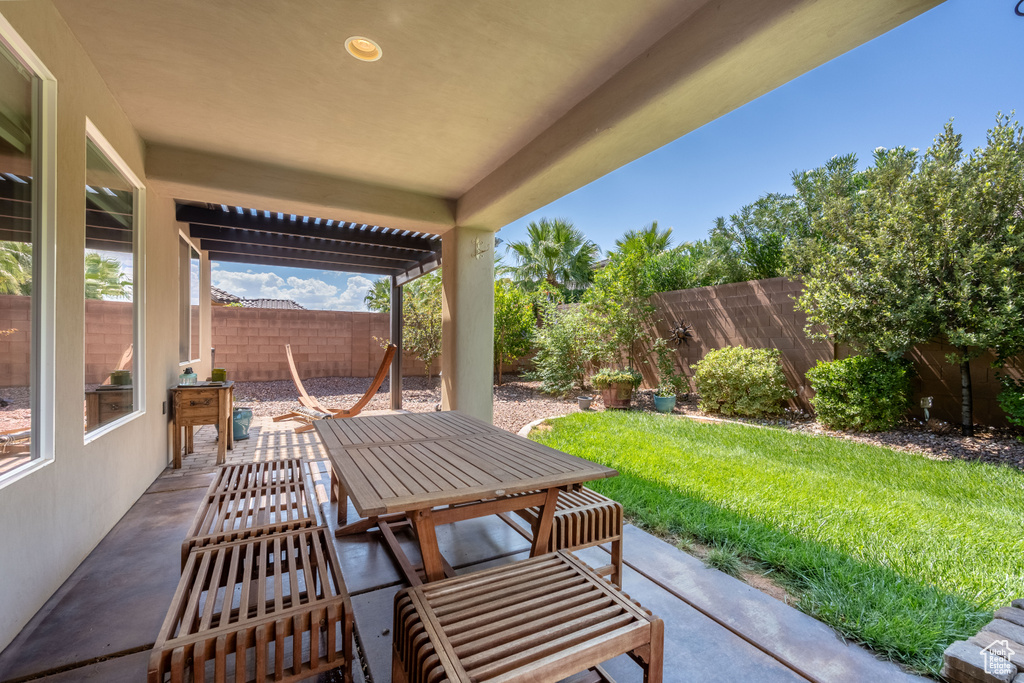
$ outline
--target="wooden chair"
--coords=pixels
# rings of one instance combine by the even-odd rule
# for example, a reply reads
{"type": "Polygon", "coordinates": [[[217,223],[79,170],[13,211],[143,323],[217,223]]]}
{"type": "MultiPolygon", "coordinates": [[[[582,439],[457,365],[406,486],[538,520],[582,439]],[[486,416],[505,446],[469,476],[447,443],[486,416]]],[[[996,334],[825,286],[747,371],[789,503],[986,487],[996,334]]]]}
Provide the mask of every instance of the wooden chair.
{"type": "Polygon", "coordinates": [[[352,683],[353,610],[338,562],[331,532],[325,526],[192,549],[167,615],[151,652],[148,668],[148,683],[176,683],[184,681],[300,681],[343,666],[345,683],[352,683]]]}
{"type": "Polygon", "coordinates": [[[591,672],[580,680],[594,681],[611,680],[598,665],[621,654],[629,654],[643,669],[645,683],[662,682],[664,623],[593,572],[586,564],[563,550],[488,570],[405,589],[395,596],[392,678],[393,683],[482,682],[499,679],[503,683],[552,683],[585,671],[591,672]]]}
{"type": "MultiPolygon", "coordinates": [[[[575,550],[607,543],[611,544],[611,563],[596,570],[600,575],[610,575],[612,583],[621,588],[622,576],[623,509],[621,504],[585,487],[580,487],[576,490],[560,491],[558,498],[547,552],[562,550],[575,550]]],[[[540,520],[540,507],[533,507],[515,512],[530,524],[531,529],[535,530],[540,520]]],[[[533,537],[505,513],[498,515],[515,530],[531,541],[533,537]]]]}
{"type": "Polygon", "coordinates": [[[216,479],[211,484],[182,545],[182,568],[186,565],[190,552],[193,548],[286,532],[320,525],[319,508],[303,473],[304,463],[297,459],[223,466],[216,479]]]}
{"type": "Polygon", "coordinates": [[[289,420],[300,421],[306,423],[294,430],[298,433],[311,430],[313,421],[321,419],[345,418],[357,416],[365,406],[374,396],[382,384],[387,374],[397,349],[396,345],[389,345],[386,350],[380,366],[368,390],[357,402],[347,409],[336,409],[328,408],[307,393],[299,376],[289,344],[285,344],[285,349],[292,378],[299,395],[300,408],[285,414],[273,418],[274,422],[289,420]]]}

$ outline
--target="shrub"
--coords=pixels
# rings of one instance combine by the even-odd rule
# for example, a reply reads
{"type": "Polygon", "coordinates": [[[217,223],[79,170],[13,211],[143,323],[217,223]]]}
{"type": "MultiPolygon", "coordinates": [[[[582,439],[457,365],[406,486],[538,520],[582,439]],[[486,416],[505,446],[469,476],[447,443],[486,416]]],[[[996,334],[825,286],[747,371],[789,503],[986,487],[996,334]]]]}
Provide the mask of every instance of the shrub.
{"type": "MultiPolygon", "coordinates": [[[[1015,426],[1024,428],[1024,380],[1015,380],[1003,374],[1001,378],[1003,389],[998,396],[998,400],[1007,417],[1008,421],[1015,426]]],[[[1022,441],[1024,437],[1019,437],[1022,441]]]]}
{"type": "Polygon", "coordinates": [[[613,384],[631,384],[634,389],[638,387],[642,381],[642,377],[640,374],[630,370],[616,370],[604,368],[591,377],[591,381],[595,388],[600,389],[604,389],[608,388],[613,384]]]}
{"type": "Polygon", "coordinates": [[[795,395],[788,387],[779,361],[781,353],[776,349],[754,349],[737,346],[709,351],[702,360],[694,365],[695,373],[694,377],[701,400],[699,406],[704,412],[718,412],[723,414],[756,417],[780,413],[783,400],[795,395]]]}
{"type": "Polygon", "coordinates": [[[912,391],[911,382],[913,368],[909,360],[893,359],[883,355],[867,356],[855,356],[829,362],[820,362],[805,375],[816,393],[811,402],[821,423],[831,429],[866,431],[880,431],[890,429],[900,421],[910,405],[912,391]]]}
{"type": "Polygon", "coordinates": [[[550,304],[543,313],[543,322],[535,333],[534,341],[537,351],[534,360],[535,370],[527,377],[541,382],[541,389],[544,393],[567,396],[578,390],[584,390],[587,377],[587,364],[593,362],[600,349],[600,335],[588,318],[582,307],[578,305],[568,309],[560,309],[550,304]]]}

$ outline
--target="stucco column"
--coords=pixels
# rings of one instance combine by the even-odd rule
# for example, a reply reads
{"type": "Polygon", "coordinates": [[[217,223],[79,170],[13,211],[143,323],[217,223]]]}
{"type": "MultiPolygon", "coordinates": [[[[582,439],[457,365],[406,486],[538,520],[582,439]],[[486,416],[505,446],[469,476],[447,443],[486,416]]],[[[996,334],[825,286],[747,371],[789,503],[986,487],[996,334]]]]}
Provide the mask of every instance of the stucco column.
{"type": "Polygon", "coordinates": [[[493,257],[494,235],[491,231],[455,227],[442,237],[442,308],[443,324],[442,347],[442,409],[457,410],[490,422],[493,414],[493,257]]]}

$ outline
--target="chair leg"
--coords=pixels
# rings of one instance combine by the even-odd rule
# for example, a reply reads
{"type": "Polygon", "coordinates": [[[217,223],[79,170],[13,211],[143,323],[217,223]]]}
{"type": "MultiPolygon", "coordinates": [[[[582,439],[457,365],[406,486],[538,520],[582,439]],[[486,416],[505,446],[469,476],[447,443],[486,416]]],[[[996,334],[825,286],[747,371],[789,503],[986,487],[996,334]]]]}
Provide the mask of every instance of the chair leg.
{"type": "Polygon", "coordinates": [[[301,433],[313,430],[312,424],[306,424],[299,427],[296,427],[294,431],[297,433],[301,433]]]}
{"type": "Polygon", "coordinates": [[[393,647],[393,652],[391,678],[392,683],[408,683],[408,679],[402,662],[398,655],[397,649],[393,647]]]}
{"type": "Polygon", "coordinates": [[[655,618],[651,623],[651,641],[649,647],[649,653],[648,660],[644,669],[644,683],[662,683],[663,675],[664,622],[659,618],[655,618]]]}
{"type": "Polygon", "coordinates": [[[611,561],[613,568],[611,579],[612,583],[621,590],[622,588],[622,571],[623,563],[622,544],[623,542],[621,535],[611,542],[611,561]]]}

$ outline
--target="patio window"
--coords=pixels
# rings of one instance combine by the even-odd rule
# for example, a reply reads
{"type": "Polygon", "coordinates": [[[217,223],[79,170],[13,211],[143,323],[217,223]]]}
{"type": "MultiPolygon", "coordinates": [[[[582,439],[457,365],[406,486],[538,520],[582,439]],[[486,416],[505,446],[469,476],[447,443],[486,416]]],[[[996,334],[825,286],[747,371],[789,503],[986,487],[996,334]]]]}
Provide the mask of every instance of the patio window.
{"type": "Polygon", "coordinates": [[[196,248],[182,235],[179,242],[179,359],[180,363],[197,362],[200,357],[199,349],[200,319],[199,309],[200,299],[200,255],[196,248]]]}
{"type": "Polygon", "coordinates": [[[142,229],[140,225],[142,190],[140,182],[93,125],[88,121],[86,151],[85,337],[85,431],[93,437],[105,432],[143,410],[142,306],[140,285],[143,281],[141,254],[142,229]]]}
{"type": "Polygon", "coordinates": [[[55,82],[50,74],[4,19],[0,18],[0,407],[0,485],[16,479],[52,458],[53,422],[53,263],[54,167],[53,162],[55,82]]]}

